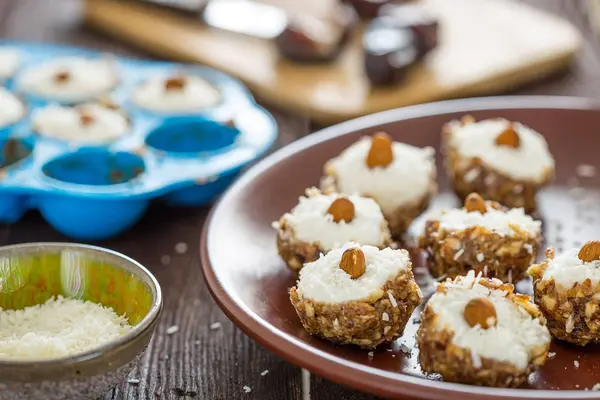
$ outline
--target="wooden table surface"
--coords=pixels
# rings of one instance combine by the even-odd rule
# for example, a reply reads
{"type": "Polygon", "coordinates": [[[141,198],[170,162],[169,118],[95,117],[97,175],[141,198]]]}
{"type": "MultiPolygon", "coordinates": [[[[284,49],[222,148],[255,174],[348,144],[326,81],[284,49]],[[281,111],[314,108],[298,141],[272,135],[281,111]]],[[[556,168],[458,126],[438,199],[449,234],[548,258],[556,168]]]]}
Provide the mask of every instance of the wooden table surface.
{"type": "MultiPolygon", "coordinates": [[[[298,400],[313,399],[323,400],[344,399],[365,400],[374,398],[322,379],[286,362],[254,343],[227,319],[213,301],[205,285],[199,266],[198,246],[201,229],[209,208],[191,209],[175,209],[156,206],[131,230],[117,239],[97,244],[126,254],[142,263],[154,273],[163,288],[164,310],[161,322],[147,352],[130,377],[140,379],[140,384],[123,383],[101,399],[221,399],[225,400],[248,399],[298,400]],[[178,243],[187,243],[187,252],[179,254],[174,249],[178,243]],[[166,329],[174,325],[180,326],[175,335],[166,335],[166,329]],[[214,322],[222,323],[217,329],[210,329],[214,322]],[[168,255],[171,261],[166,266],[162,261],[168,255]],[[246,393],[244,385],[252,390],[246,393]]],[[[150,57],[134,49],[83,28],[79,18],[81,6],[78,0],[0,0],[0,38],[66,43],[137,57],[150,57]]],[[[586,40],[584,49],[569,72],[520,90],[518,94],[544,94],[600,97],[600,43],[588,21],[586,0],[526,0],[535,5],[568,18],[581,29],[586,40]]],[[[0,225],[0,245],[37,241],[69,241],[45,224],[39,214],[31,213],[14,225],[0,225]]],[[[277,148],[310,132],[313,128],[305,118],[289,114],[266,105],[276,116],[281,132],[277,148]]]]}

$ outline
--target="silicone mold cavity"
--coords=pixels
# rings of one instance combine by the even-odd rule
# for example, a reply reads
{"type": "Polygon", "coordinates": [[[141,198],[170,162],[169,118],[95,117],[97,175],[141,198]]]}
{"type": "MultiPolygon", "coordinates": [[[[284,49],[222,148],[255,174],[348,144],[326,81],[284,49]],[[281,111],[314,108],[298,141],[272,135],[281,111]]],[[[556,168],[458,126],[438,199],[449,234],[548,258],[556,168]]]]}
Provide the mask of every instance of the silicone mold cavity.
{"type": "Polygon", "coordinates": [[[183,154],[196,153],[209,153],[223,150],[233,145],[239,134],[238,130],[229,126],[213,121],[201,118],[193,117],[177,117],[166,120],[164,124],[151,132],[146,139],[146,144],[154,149],[166,152],[183,154]]]}
{"type": "Polygon", "coordinates": [[[121,184],[132,181],[145,171],[145,165],[143,159],[139,156],[135,154],[126,152],[111,152],[107,150],[98,148],[84,148],[72,153],[61,156],[46,163],[42,168],[43,173],[47,176],[55,180],[69,184],[96,186],[105,186],[121,184]]]}

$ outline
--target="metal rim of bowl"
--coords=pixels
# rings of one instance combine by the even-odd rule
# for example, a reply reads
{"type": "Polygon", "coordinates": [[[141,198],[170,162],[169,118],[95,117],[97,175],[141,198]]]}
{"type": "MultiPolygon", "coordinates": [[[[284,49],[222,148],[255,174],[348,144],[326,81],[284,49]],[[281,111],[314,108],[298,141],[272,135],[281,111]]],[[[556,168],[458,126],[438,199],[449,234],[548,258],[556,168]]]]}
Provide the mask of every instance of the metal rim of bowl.
{"type": "Polygon", "coordinates": [[[100,357],[106,353],[119,348],[129,343],[146,331],[151,328],[160,315],[163,305],[162,294],[160,286],[157,280],[151,272],[137,261],[123,254],[112,250],[97,246],[83,244],[64,242],[33,242],[28,243],[0,246],[0,258],[3,252],[14,250],[18,250],[31,248],[68,249],[74,249],[104,253],[116,258],[140,271],[150,282],[150,287],[153,296],[153,300],[151,308],[141,321],[128,332],[118,338],[103,345],[82,353],[78,353],[71,356],[57,358],[36,360],[4,360],[0,359],[0,367],[11,367],[9,366],[22,367],[35,363],[37,367],[57,367],[69,365],[87,361],[100,357]]]}

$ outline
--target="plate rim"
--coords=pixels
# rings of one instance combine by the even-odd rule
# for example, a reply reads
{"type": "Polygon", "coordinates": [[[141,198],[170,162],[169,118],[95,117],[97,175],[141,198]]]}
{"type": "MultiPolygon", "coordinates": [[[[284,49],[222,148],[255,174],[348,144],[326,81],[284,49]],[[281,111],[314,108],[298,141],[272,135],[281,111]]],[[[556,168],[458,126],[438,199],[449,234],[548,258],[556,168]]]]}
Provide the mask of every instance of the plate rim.
{"type": "Polygon", "coordinates": [[[208,246],[212,227],[219,214],[228,211],[223,207],[240,191],[266,170],[286,158],[308,148],[346,134],[375,126],[408,119],[453,113],[492,110],[502,110],[523,108],[532,109],[556,109],[600,112],[600,101],[590,98],[566,96],[518,96],[496,96],[440,101],[389,110],[354,119],[322,129],[299,139],[279,149],[254,165],[231,186],[211,209],[202,230],[200,241],[200,265],[209,291],[219,307],[234,324],[255,341],[285,360],[335,382],[346,385],[358,390],[389,397],[441,399],[456,396],[465,399],[515,399],[519,398],[536,399],[581,399],[600,398],[600,392],[577,390],[545,390],[492,388],[429,380],[407,374],[388,372],[344,359],[313,347],[278,329],[259,316],[224,289],[210,261],[208,246]],[[360,381],[351,379],[357,372],[367,379],[360,381]],[[425,390],[428,396],[423,396],[425,390]]]}

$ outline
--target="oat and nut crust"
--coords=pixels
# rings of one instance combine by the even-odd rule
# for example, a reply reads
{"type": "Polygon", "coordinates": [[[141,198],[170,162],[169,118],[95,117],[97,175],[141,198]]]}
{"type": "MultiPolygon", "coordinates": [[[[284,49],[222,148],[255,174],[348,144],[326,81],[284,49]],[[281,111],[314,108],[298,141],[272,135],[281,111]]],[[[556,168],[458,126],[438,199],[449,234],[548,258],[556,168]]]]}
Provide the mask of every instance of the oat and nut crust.
{"type": "Polygon", "coordinates": [[[392,342],[401,336],[412,313],[421,301],[419,288],[415,281],[411,269],[403,271],[394,279],[389,281],[368,299],[338,303],[328,303],[316,301],[302,297],[294,286],[290,291],[290,299],[305,329],[311,334],[325,339],[337,344],[353,344],[365,349],[372,349],[383,343],[392,342]],[[398,305],[393,305],[388,292],[392,295],[398,305]],[[387,322],[383,314],[387,313],[387,322]]]}
{"type": "Polygon", "coordinates": [[[534,300],[546,318],[548,327],[552,335],[558,339],[582,346],[592,343],[600,343],[600,283],[594,287],[589,279],[581,283],[576,283],[573,287],[568,289],[556,283],[554,278],[543,279],[543,275],[554,255],[554,249],[549,249],[546,253],[546,260],[539,264],[532,265],[527,272],[534,280],[533,284],[534,290],[534,300]]]}
{"type": "MultiPolygon", "coordinates": [[[[513,179],[490,167],[480,158],[465,159],[459,156],[457,152],[449,143],[449,139],[452,134],[452,122],[444,125],[442,129],[442,151],[445,167],[455,192],[462,202],[471,192],[476,192],[486,199],[496,201],[510,208],[524,208],[526,212],[531,213],[536,210],[536,193],[552,181],[554,174],[554,169],[547,170],[545,176],[540,182],[536,182],[513,179]]],[[[463,123],[472,123],[468,119],[463,123]]]]}
{"type": "Polygon", "coordinates": [[[477,273],[487,271],[487,277],[497,278],[505,282],[516,282],[524,278],[526,270],[534,260],[538,243],[540,239],[539,235],[533,236],[514,227],[516,235],[512,237],[499,235],[479,226],[471,227],[461,231],[446,230],[440,227],[439,221],[434,220],[426,222],[424,233],[419,238],[419,246],[425,253],[425,263],[433,277],[447,276],[453,278],[459,275],[466,275],[471,268],[477,273]],[[526,247],[532,246],[530,252],[526,247]]]}
{"type": "MultiPolygon", "coordinates": [[[[419,348],[419,360],[422,370],[427,373],[439,373],[445,381],[483,386],[514,388],[523,384],[527,379],[529,375],[545,363],[549,348],[549,343],[536,347],[530,356],[530,361],[525,369],[520,369],[509,363],[481,357],[481,366],[474,366],[470,350],[457,346],[452,343],[453,332],[448,329],[435,329],[438,316],[430,307],[426,306],[422,314],[422,322],[417,334],[417,344],[419,348]]],[[[527,296],[514,294],[514,287],[509,284],[501,284],[480,278],[479,283],[493,289],[507,290],[507,297],[517,304],[521,306],[534,318],[539,318],[540,322],[544,323],[543,317],[535,305],[530,302],[527,296]]],[[[444,286],[440,284],[438,291],[446,290],[444,286]]]]}

